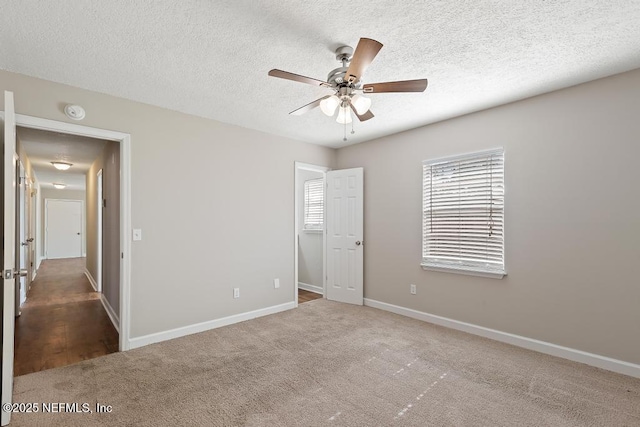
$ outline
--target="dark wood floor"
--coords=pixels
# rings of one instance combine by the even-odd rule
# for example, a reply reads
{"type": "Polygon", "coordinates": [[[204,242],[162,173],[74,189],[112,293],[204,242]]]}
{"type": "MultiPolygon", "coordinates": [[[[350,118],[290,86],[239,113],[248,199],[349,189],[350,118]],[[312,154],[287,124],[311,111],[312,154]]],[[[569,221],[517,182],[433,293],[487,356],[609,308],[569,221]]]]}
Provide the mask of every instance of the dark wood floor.
{"type": "Polygon", "coordinates": [[[298,302],[299,304],[321,298],[323,297],[323,295],[316,293],[308,291],[302,289],[298,289],[298,302]]]}
{"type": "Polygon", "coordinates": [[[33,372],[71,364],[118,351],[118,335],[100,301],[100,294],[95,292],[84,274],[85,258],[73,259],[49,260],[43,261],[33,282],[26,301],[21,310],[22,314],[16,320],[15,354],[14,375],[18,376],[33,372]]]}

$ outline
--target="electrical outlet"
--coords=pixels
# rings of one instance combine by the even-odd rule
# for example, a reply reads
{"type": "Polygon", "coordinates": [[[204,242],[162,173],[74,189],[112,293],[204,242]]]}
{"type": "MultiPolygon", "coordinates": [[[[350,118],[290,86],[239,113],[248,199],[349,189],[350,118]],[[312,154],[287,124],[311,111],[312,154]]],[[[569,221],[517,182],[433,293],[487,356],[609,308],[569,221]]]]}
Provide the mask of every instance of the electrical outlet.
{"type": "Polygon", "coordinates": [[[276,289],[280,287],[280,283],[279,278],[275,278],[274,281],[274,288],[276,288],[276,289]]]}
{"type": "Polygon", "coordinates": [[[416,285],[414,284],[410,284],[410,293],[414,295],[417,293],[416,290],[416,285]]]}
{"type": "Polygon", "coordinates": [[[238,288],[234,288],[233,291],[233,297],[235,298],[239,298],[240,296],[240,289],[238,288]]]}

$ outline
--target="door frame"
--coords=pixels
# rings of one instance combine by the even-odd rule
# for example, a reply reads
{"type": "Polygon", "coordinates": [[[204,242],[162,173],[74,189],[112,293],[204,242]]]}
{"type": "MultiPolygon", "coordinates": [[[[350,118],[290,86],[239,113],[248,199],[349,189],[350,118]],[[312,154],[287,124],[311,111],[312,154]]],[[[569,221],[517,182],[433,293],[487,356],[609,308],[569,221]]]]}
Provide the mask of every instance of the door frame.
{"type": "MultiPolygon", "coordinates": [[[[295,161],[294,164],[294,291],[294,307],[298,308],[298,262],[299,240],[299,206],[301,202],[298,189],[301,184],[298,175],[298,170],[307,170],[317,172],[321,172],[323,176],[324,186],[324,193],[326,197],[326,172],[331,170],[329,167],[295,161]]],[[[323,226],[323,247],[322,251],[323,257],[323,298],[326,298],[326,225],[323,226]]],[[[326,224],[326,202],[324,205],[324,212],[325,224],[326,224]]]]}
{"type": "Polygon", "coordinates": [[[15,310],[16,317],[21,316],[22,294],[23,288],[25,293],[25,301],[29,286],[28,273],[30,268],[28,263],[29,251],[29,247],[24,245],[28,237],[27,199],[28,189],[28,177],[22,160],[18,157],[16,165],[16,226],[16,239],[15,243],[18,262],[17,270],[27,270],[27,276],[21,277],[16,281],[15,310]],[[24,263],[24,269],[22,268],[24,263]]]}
{"type": "MultiPolygon", "coordinates": [[[[120,250],[121,254],[120,265],[120,310],[119,351],[125,351],[130,349],[130,327],[131,309],[130,305],[131,293],[131,242],[129,237],[131,228],[131,135],[127,133],[85,126],[77,124],[63,122],[20,114],[15,114],[16,125],[21,127],[101,139],[119,142],[120,158],[120,250]]],[[[4,112],[0,112],[0,116],[4,121],[4,112]]]]}
{"type": "MultiPolygon", "coordinates": [[[[80,203],[81,214],[80,223],[81,221],[80,228],[82,233],[86,219],[85,218],[85,206],[84,201],[75,199],[63,199],[45,198],[44,201],[45,208],[44,209],[44,226],[45,232],[43,237],[44,239],[44,247],[45,259],[49,259],[48,249],[49,239],[48,231],[49,226],[48,221],[49,205],[49,201],[64,202],[69,202],[80,203]]],[[[86,236],[83,235],[80,242],[80,257],[84,257],[83,244],[83,238],[86,243],[86,236]]]]}
{"type": "Polygon", "coordinates": [[[36,206],[37,194],[38,192],[35,186],[35,183],[32,177],[27,177],[28,191],[28,201],[29,199],[28,208],[28,237],[33,239],[28,247],[28,265],[29,271],[28,275],[27,296],[34,278],[35,279],[37,267],[36,222],[36,206]]]}
{"type": "Polygon", "coordinates": [[[96,258],[97,264],[96,291],[102,293],[103,275],[103,246],[102,248],[103,240],[103,209],[104,205],[103,198],[103,170],[102,168],[96,173],[97,193],[97,209],[96,213],[97,217],[97,228],[96,232],[97,242],[97,254],[96,258]]]}

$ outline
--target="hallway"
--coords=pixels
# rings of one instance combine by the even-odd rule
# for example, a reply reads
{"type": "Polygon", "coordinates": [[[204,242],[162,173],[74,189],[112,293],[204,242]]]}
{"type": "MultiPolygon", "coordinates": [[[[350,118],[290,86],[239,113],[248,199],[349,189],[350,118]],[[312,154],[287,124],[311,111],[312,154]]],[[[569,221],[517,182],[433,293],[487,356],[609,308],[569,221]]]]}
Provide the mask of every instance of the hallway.
{"type": "Polygon", "coordinates": [[[74,258],[70,259],[48,260],[43,261],[33,282],[26,301],[21,310],[22,315],[16,319],[15,355],[14,372],[15,376],[71,364],[118,351],[118,335],[102,305],[99,293],[95,292],[84,273],[85,265],[85,258],[74,258]]]}

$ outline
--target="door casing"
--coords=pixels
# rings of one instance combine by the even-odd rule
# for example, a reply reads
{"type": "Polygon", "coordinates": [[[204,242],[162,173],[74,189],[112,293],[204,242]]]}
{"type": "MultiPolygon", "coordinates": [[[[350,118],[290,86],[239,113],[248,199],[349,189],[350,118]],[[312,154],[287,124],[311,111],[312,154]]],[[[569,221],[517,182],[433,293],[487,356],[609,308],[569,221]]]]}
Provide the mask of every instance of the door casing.
{"type": "MultiPolygon", "coordinates": [[[[322,173],[324,182],[326,183],[326,174],[330,169],[329,167],[299,162],[295,162],[294,167],[294,253],[294,303],[296,308],[298,305],[298,289],[299,269],[298,265],[299,237],[299,218],[301,202],[298,189],[301,184],[298,174],[298,170],[309,170],[322,173]]],[[[323,256],[323,297],[326,297],[326,227],[323,228],[323,248],[322,252],[323,256]]],[[[326,208],[325,210],[325,219],[326,217],[326,208]]]]}
{"type": "MultiPolygon", "coordinates": [[[[120,248],[121,255],[120,264],[120,276],[119,351],[125,351],[130,349],[130,330],[131,308],[130,304],[131,292],[131,230],[131,135],[126,133],[90,127],[20,114],[15,114],[16,126],[34,129],[107,140],[118,142],[120,151],[120,248]]],[[[0,119],[4,122],[4,112],[0,112],[0,119]]]]}

